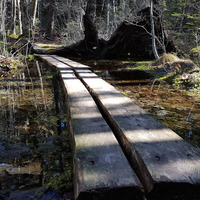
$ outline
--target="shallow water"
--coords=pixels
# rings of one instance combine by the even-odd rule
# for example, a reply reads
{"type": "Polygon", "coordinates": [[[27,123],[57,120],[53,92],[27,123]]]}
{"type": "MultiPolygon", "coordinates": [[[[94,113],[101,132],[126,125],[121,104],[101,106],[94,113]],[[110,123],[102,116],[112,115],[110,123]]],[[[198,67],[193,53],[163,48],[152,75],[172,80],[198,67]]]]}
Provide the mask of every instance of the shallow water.
{"type": "MultiPolygon", "coordinates": [[[[72,171],[71,154],[66,126],[66,119],[64,97],[59,81],[58,73],[52,71],[42,64],[34,63],[14,74],[10,74],[0,79],[0,148],[1,152],[0,157],[0,198],[18,200],[31,200],[35,199],[39,200],[46,199],[72,199],[73,196],[70,184],[64,193],[52,190],[46,191],[43,186],[47,184],[56,177],[62,177],[63,172],[68,172],[68,178],[65,184],[72,181],[70,176],[72,171]]],[[[200,98],[186,95],[184,91],[177,91],[170,86],[156,81],[151,77],[146,74],[136,73],[126,69],[126,67],[134,67],[135,62],[117,61],[86,61],[85,64],[92,66],[95,72],[104,79],[113,85],[125,95],[135,100],[137,104],[145,109],[193,145],[200,148],[200,98]]]]}
{"type": "Polygon", "coordinates": [[[123,93],[127,96],[135,100],[135,102],[157,118],[167,126],[173,130],[183,138],[189,142],[196,147],[200,149],[200,96],[195,95],[195,96],[186,94],[186,91],[174,89],[169,85],[157,81],[152,77],[148,77],[146,73],[138,73],[138,70],[134,72],[134,65],[137,63],[133,61],[86,61],[88,62],[82,61],[82,62],[87,64],[93,68],[95,73],[114,86],[123,93]],[[132,68],[130,71],[130,67],[132,68]]]}
{"type": "Polygon", "coordinates": [[[47,191],[42,187],[57,177],[61,177],[67,170],[68,176],[68,189],[70,192],[72,183],[71,176],[72,169],[71,162],[71,153],[66,125],[67,125],[65,109],[64,97],[57,72],[52,71],[43,64],[36,62],[28,64],[28,66],[19,70],[15,73],[10,73],[0,78],[0,104],[1,108],[0,113],[0,148],[1,152],[0,159],[0,197],[7,199],[11,198],[14,200],[25,199],[42,199],[44,195],[50,197],[50,193],[54,199],[61,199],[61,197],[68,195],[60,191],[63,195],[59,196],[55,191],[47,191]],[[40,198],[38,192],[37,188],[40,189],[40,198]],[[27,189],[30,192],[26,193],[27,189]]]}

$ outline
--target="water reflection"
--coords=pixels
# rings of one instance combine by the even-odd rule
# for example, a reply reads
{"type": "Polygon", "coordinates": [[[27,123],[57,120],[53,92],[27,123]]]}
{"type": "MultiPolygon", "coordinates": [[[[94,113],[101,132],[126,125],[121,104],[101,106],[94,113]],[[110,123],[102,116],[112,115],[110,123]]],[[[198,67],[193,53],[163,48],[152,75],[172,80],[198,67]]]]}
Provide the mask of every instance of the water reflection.
{"type": "MultiPolygon", "coordinates": [[[[31,199],[24,196],[25,192],[20,192],[18,190],[32,190],[36,187],[41,187],[50,182],[54,177],[62,177],[67,170],[68,176],[68,181],[71,182],[71,156],[68,136],[66,126],[66,119],[64,95],[61,88],[57,72],[52,71],[43,64],[36,62],[29,64],[27,67],[19,69],[15,74],[11,73],[4,77],[0,78],[0,104],[1,108],[0,113],[0,148],[1,152],[0,159],[0,198],[7,199],[12,198],[13,200],[24,199],[31,199]],[[60,120],[64,120],[64,127],[60,124],[56,124],[60,120]]],[[[48,196],[43,189],[43,194],[50,198],[50,192],[55,198],[60,195],[48,191],[48,196]]],[[[70,184],[67,183],[70,191],[70,184]]],[[[39,197],[34,199],[40,199],[39,197]]]]}
{"type": "Polygon", "coordinates": [[[186,140],[196,147],[200,148],[200,97],[188,95],[183,91],[179,90],[176,90],[169,85],[159,81],[145,73],[140,73],[142,71],[134,70],[134,66],[137,62],[115,61],[90,61],[80,61],[83,63],[88,65],[92,67],[96,73],[123,93],[131,98],[135,99],[137,104],[145,109],[155,116],[166,125],[177,133],[186,140]],[[132,68],[130,71],[130,67],[132,68]]]}

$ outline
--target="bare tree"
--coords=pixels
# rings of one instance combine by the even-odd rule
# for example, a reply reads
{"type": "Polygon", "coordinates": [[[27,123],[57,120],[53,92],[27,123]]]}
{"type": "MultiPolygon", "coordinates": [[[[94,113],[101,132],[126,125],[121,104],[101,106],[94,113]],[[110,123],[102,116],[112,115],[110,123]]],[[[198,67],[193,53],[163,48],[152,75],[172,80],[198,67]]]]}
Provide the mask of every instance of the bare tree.
{"type": "Polygon", "coordinates": [[[13,0],[12,4],[13,2],[13,34],[17,35],[16,34],[16,25],[17,11],[17,4],[16,0],[13,0]]]}
{"type": "Polygon", "coordinates": [[[37,10],[38,0],[33,0],[33,6],[32,19],[32,27],[34,31],[35,28],[36,18],[37,10]]]}
{"type": "Polygon", "coordinates": [[[159,57],[157,50],[156,43],[156,39],[154,26],[154,22],[153,7],[153,0],[149,0],[150,6],[150,15],[151,29],[152,44],[152,48],[154,55],[154,56],[157,60],[159,57]]]}
{"type": "Polygon", "coordinates": [[[116,4],[115,0],[113,0],[113,22],[115,28],[116,26],[116,4]]]}
{"type": "Polygon", "coordinates": [[[108,38],[109,36],[109,31],[110,17],[110,0],[106,0],[106,31],[108,38]]]}
{"type": "Polygon", "coordinates": [[[125,18],[125,4],[126,4],[125,0],[122,0],[121,3],[121,20],[123,21],[125,18]]]}
{"type": "Polygon", "coordinates": [[[0,7],[1,15],[1,19],[0,17],[1,21],[0,20],[1,24],[1,28],[0,33],[1,34],[3,38],[3,42],[1,46],[0,44],[0,51],[1,51],[0,53],[5,56],[7,56],[7,38],[6,23],[6,15],[7,7],[6,0],[1,0],[1,5],[0,3],[1,9],[0,7]]]}
{"type": "Polygon", "coordinates": [[[17,3],[18,13],[19,27],[19,34],[22,34],[23,32],[22,22],[22,18],[21,5],[21,0],[17,0],[18,5],[17,3]]]}

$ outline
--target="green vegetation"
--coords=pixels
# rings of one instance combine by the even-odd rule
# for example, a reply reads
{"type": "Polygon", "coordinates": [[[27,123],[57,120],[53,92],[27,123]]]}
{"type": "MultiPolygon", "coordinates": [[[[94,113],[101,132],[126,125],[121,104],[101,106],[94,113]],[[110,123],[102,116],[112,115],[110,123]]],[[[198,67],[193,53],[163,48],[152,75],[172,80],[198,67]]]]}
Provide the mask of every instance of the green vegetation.
{"type": "Polygon", "coordinates": [[[200,46],[193,48],[189,51],[189,55],[193,58],[195,58],[195,57],[200,59],[200,46]]]}
{"type": "Polygon", "coordinates": [[[15,34],[9,34],[7,35],[11,38],[18,39],[19,36],[15,34]]]}
{"type": "Polygon", "coordinates": [[[153,61],[141,61],[137,62],[134,66],[134,68],[139,69],[137,70],[144,69],[148,70],[149,69],[151,64],[152,64],[153,61]]]}
{"type": "Polygon", "coordinates": [[[199,9],[200,3],[199,1],[191,0],[184,0],[186,1],[180,0],[167,0],[163,1],[165,6],[164,7],[163,12],[164,10],[164,15],[165,25],[174,37],[176,45],[182,50],[186,52],[197,45],[200,32],[199,28],[200,26],[200,16],[199,9]]]}
{"type": "Polygon", "coordinates": [[[160,81],[164,81],[172,85],[176,88],[186,89],[187,90],[192,88],[195,89],[200,89],[200,69],[192,60],[188,59],[181,59],[177,56],[174,54],[163,54],[159,59],[152,61],[142,61],[138,62],[131,67],[126,68],[128,69],[137,70],[143,70],[153,75],[156,80],[160,81]],[[165,63],[169,63],[170,67],[170,68],[167,72],[164,68],[165,63]],[[179,64],[180,68],[177,67],[179,64]]]}
{"type": "Polygon", "coordinates": [[[180,60],[176,55],[172,54],[163,54],[160,58],[153,63],[152,62],[152,66],[155,66],[160,67],[158,66],[162,67],[166,62],[173,63],[171,62],[176,62],[180,60]]]}
{"type": "Polygon", "coordinates": [[[64,45],[58,44],[38,44],[41,48],[45,48],[47,50],[55,49],[63,46],[64,45]]]}
{"type": "Polygon", "coordinates": [[[196,73],[200,70],[199,69],[192,60],[186,59],[180,59],[176,56],[171,54],[165,54],[159,58],[154,64],[153,62],[153,66],[156,65],[158,69],[163,69],[165,62],[168,62],[170,65],[170,70],[164,74],[160,74],[159,77],[160,80],[163,80],[170,84],[174,85],[175,87],[179,88],[179,87],[187,89],[192,88],[198,88],[199,82],[198,78],[192,78],[194,77],[198,77],[196,73]],[[180,68],[176,68],[179,64],[180,68]],[[196,74],[195,76],[193,75],[196,74]]]}
{"type": "Polygon", "coordinates": [[[55,177],[51,178],[51,179],[47,185],[46,184],[47,189],[51,188],[57,191],[57,190],[62,191],[68,191],[72,189],[72,171],[68,169],[68,170],[65,171],[61,176],[57,177],[55,177]]]}

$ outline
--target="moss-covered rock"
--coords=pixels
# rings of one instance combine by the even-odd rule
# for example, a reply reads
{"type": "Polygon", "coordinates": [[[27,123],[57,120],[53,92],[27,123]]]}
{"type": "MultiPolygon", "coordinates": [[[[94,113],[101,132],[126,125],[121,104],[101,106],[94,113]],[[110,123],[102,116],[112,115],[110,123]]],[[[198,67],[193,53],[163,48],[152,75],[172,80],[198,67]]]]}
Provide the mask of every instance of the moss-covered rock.
{"type": "Polygon", "coordinates": [[[180,60],[172,62],[171,67],[173,69],[174,69],[179,65],[180,65],[180,69],[178,70],[182,73],[185,72],[189,72],[196,69],[197,67],[195,63],[191,60],[187,59],[186,60],[182,59],[180,59],[180,60]]]}
{"type": "Polygon", "coordinates": [[[167,62],[171,63],[176,62],[180,60],[175,54],[164,54],[151,65],[156,66],[158,66],[163,65],[167,62]]]}
{"type": "Polygon", "coordinates": [[[163,54],[159,59],[152,63],[152,64],[151,68],[156,69],[157,75],[156,77],[161,81],[165,81],[169,84],[170,84],[177,88],[191,89],[192,88],[199,89],[200,87],[200,69],[192,60],[188,59],[181,59],[177,56],[173,54],[163,54]],[[168,69],[166,70],[165,66],[166,62],[168,65],[168,69]]]}

